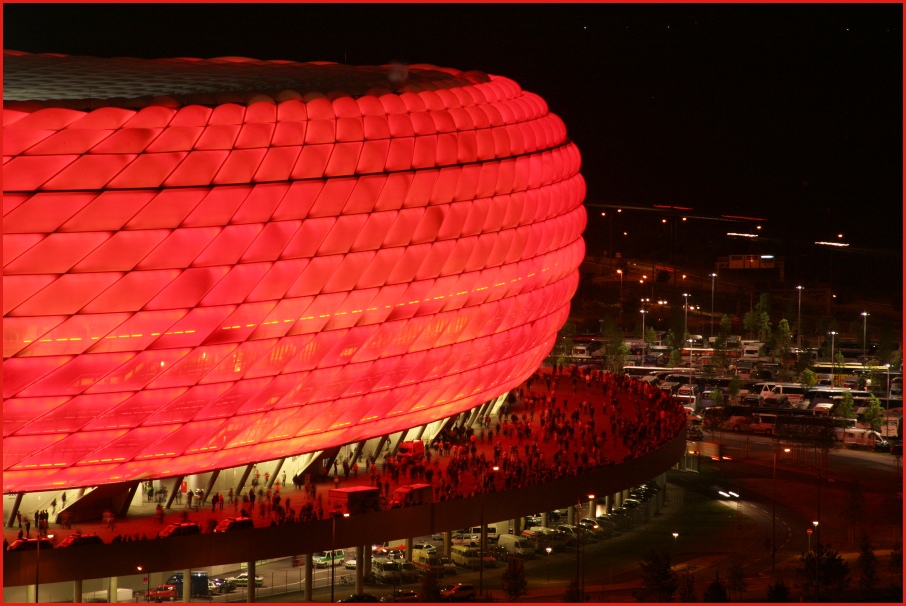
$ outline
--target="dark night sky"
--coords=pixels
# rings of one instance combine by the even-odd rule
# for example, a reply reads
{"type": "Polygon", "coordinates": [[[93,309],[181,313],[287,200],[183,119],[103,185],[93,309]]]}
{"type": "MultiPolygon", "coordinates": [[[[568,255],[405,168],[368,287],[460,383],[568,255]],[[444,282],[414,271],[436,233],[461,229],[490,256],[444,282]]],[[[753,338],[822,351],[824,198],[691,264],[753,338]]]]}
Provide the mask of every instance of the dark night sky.
{"type": "MultiPolygon", "coordinates": [[[[819,262],[826,253],[814,251],[813,241],[834,239],[841,231],[853,248],[889,251],[901,277],[902,224],[902,5],[795,5],[775,4],[737,5],[543,5],[315,5],[293,4],[271,5],[64,5],[4,5],[4,49],[102,56],[175,57],[245,56],[262,59],[325,60],[354,64],[425,63],[505,75],[542,96],[563,120],[582,154],[589,203],[644,206],[666,204],[693,207],[697,213],[767,217],[763,234],[778,245],[795,241],[806,247],[786,254],[819,262]]],[[[586,238],[594,240],[601,229],[600,213],[592,210],[586,238]]],[[[704,222],[721,237],[726,224],[704,222]]]]}

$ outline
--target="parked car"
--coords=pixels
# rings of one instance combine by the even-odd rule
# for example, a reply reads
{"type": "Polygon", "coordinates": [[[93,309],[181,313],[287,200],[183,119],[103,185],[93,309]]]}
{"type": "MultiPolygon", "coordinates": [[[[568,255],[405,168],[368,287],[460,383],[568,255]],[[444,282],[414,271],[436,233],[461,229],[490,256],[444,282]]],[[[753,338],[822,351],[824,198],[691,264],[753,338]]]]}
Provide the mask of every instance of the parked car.
{"type": "Polygon", "coordinates": [[[88,533],[84,534],[76,533],[68,536],[61,541],[57,546],[57,548],[61,548],[73,546],[78,546],[96,544],[104,544],[103,539],[94,533],[88,533]]]}
{"type": "Polygon", "coordinates": [[[450,557],[445,556],[441,556],[440,559],[441,564],[443,567],[445,574],[456,574],[458,571],[457,567],[450,557]]]}
{"type": "Polygon", "coordinates": [[[687,441],[700,441],[704,439],[704,434],[701,428],[697,426],[689,425],[691,426],[687,426],[686,433],[686,437],[687,441]]]}
{"type": "Polygon", "coordinates": [[[380,602],[376,595],[365,593],[360,593],[358,594],[352,594],[344,598],[337,600],[338,603],[370,602],[380,602]]]}
{"type": "Polygon", "coordinates": [[[209,578],[209,593],[233,593],[236,589],[236,585],[230,580],[218,577],[209,578]]]}
{"type": "Polygon", "coordinates": [[[415,566],[412,562],[403,559],[400,563],[400,578],[402,583],[412,583],[418,580],[419,576],[419,568],[415,566]]]}
{"type": "Polygon", "coordinates": [[[200,526],[194,522],[185,522],[181,523],[176,523],[168,525],[158,533],[158,538],[164,538],[178,536],[184,536],[200,534],[201,530],[200,526]]]}
{"type": "MultiPolygon", "coordinates": [[[[247,587],[249,582],[249,576],[247,572],[243,572],[233,577],[228,578],[227,580],[232,582],[238,587],[247,587]]],[[[257,575],[254,578],[254,582],[256,587],[262,587],[264,579],[261,576],[257,575]]]]}
{"type": "Polygon", "coordinates": [[[254,529],[254,524],[252,519],[247,517],[228,517],[221,520],[214,529],[214,533],[233,531],[243,529],[254,529]]]}
{"type": "Polygon", "coordinates": [[[147,591],[146,596],[146,601],[154,601],[161,602],[165,600],[170,601],[174,601],[179,597],[179,592],[176,585],[168,584],[163,584],[147,591]]]}
{"type": "Polygon", "coordinates": [[[357,561],[354,556],[350,558],[347,558],[344,563],[344,567],[347,569],[355,569],[357,566],[357,561]]]}
{"type": "Polygon", "coordinates": [[[421,550],[432,554],[437,552],[437,547],[430,543],[414,543],[413,546],[413,551],[421,550]]]}
{"type": "Polygon", "coordinates": [[[441,599],[448,601],[466,601],[474,599],[477,595],[474,586],[470,584],[460,583],[447,586],[441,589],[441,599]]]}
{"type": "Polygon", "coordinates": [[[391,594],[380,598],[380,602],[418,602],[420,601],[418,592],[412,590],[398,589],[391,594]]]}
{"type": "Polygon", "coordinates": [[[47,538],[32,538],[26,539],[17,539],[10,544],[7,548],[7,551],[28,551],[42,549],[53,549],[54,545],[47,538]]]}

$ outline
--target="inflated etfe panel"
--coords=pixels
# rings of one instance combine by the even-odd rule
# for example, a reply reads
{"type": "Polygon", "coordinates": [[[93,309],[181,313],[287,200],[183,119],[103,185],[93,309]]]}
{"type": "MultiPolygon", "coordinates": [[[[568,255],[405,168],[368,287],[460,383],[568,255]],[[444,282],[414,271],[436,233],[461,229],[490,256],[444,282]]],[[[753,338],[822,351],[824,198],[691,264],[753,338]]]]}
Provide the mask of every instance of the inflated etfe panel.
{"type": "Polygon", "coordinates": [[[521,383],[550,351],[577,285],[586,219],[579,153],[543,100],[504,77],[426,66],[359,67],[237,58],[147,60],[4,53],[3,387],[3,490],[28,491],[188,474],[299,454],[406,429],[469,409],[521,383]]]}

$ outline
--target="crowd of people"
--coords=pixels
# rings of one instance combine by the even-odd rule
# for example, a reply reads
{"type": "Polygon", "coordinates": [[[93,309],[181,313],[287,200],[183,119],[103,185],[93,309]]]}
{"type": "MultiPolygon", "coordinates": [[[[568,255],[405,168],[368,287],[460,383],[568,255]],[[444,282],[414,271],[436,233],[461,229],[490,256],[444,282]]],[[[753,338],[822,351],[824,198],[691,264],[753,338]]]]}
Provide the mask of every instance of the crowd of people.
{"type": "MultiPolygon", "coordinates": [[[[371,486],[379,487],[384,507],[388,509],[392,488],[419,482],[433,486],[435,502],[477,495],[483,490],[512,490],[578,474],[603,466],[618,464],[658,448],[685,430],[685,414],[682,406],[665,391],[625,375],[590,369],[583,372],[574,366],[538,371],[511,393],[495,416],[486,415],[467,426],[462,421],[445,428],[426,446],[424,458],[395,457],[388,453],[370,453],[362,464],[371,486]]],[[[270,483],[270,474],[256,471],[248,490],[235,492],[230,488],[226,497],[215,491],[208,500],[212,512],[223,511],[226,505],[235,515],[254,518],[257,526],[305,522],[326,517],[325,499],[328,488],[358,477],[359,457],[344,460],[342,482],[335,461],[333,483],[323,483],[320,491],[310,475],[294,474],[292,481],[295,491],[285,494],[286,474],[270,483]]],[[[189,511],[199,513],[206,496],[200,490],[187,492],[186,506],[178,515],[182,522],[189,521],[189,511]]],[[[157,518],[162,526],[166,520],[160,492],[146,491],[149,502],[157,501],[157,518]]],[[[111,513],[106,526],[113,531],[115,522],[111,513]]],[[[217,520],[209,519],[206,526],[212,531],[217,520]]],[[[30,524],[25,517],[25,536],[30,524]]],[[[464,413],[458,421],[465,420],[470,413],[464,413]]],[[[131,540],[125,535],[118,540],[131,540]]]]}

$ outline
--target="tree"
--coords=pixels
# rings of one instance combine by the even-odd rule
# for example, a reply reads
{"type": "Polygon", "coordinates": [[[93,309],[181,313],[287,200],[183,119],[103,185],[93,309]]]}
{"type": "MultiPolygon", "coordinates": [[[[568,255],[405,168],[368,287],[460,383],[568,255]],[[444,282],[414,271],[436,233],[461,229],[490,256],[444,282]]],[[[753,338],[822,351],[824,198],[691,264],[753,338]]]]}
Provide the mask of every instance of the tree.
{"type": "Polygon", "coordinates": [[[737,559],[732,562],[727,573],[727,581],[726,585],[727,589],[735,594],[737,600],[740,600],[742,596],[747,590],[747,583],[745,579],[742,563],[737,559]]]}
{"type": "Polygon", "coordinates": [[[574,345],[573,337],[577,335],[575,323],[567,322],[558,332],[557,339],[551,351],[545,360],[545,363],[550,366],[554,366],[554,364],[563,364],[572,353],[574,345]]]}
{"type": "Polygon", "coordinates": [[[437,602],[441,600],[440,588],[438,582],[437,573],[433,571],[428,571],[422,579],[421,590],[419,596],[420,601],[425,602],[437,602]]]}
{"type": "Polygon", "coordinates": [[[702,423],[703,429],[711,434],[713,440],[714,434],[719,434],[723,429],[724,425],[729,418],[729,411],[726,407],[710,406],[707,410],[702,419],[702,423]]]}
{"type": "Polygon", "coordinates": [[[832,596],[841,596],[849,584],[849,566],[839,553],[826,546],[819,543],[814,550],[800,556],[801,565],[796,571],[802,582],[803,595],[814,594],[817,601],[821,601],[822,591],[832,596]]]}
{"type": "Polygon", "coordinates": [[[641,563],[642,587],[635,594],[637,601],[646,601],[665,602],[672,601],[674,595],[678,588],[679,582],[677,575],[671,568],[670,557],[666,551],[650,549],[641,563]]]}
{"type": "Polygon", "coordinates": [[[696,602],[695,585],[695,578],[688,570],[679,575],[679,600],[684,603],[696,602]]]}
{"type": "MultiPolygon", "coordinates": [[[[528,584],[525,576],[523,562],[520,558],[511,558],[508,562],[507,569],[503,572],[502,579],[502,587],[504,592],[511,601],[515,601],[521,596],[526,594],[528,590],[528,584]]],[[[423,599],[420,601],[428,601],[423,599]]]]}
{"type": "Polygon", "coordinates": [[[784,367],[787,368],[792,361],[790,352],[790,348],[792,341],[791,332],[789,326],[789,322],[785,319],[781,319],[774,334],[774,351],[779,350],[784,367]]]}
{"type": "Polygon", "coordinates": [[[766,343],[771,332],[771,328],[769,312],[770,304],[770,298],[768,294],[762,292],[758,302],[753,309],[747,312],[744,317],[743,325],[750,335],[757,335],[758,340],[766,343]]]}
{"type": "Polygon", "coordinates": [[[611,369],[614,373],[622,371],[625,360],[625,356],[630,352],[626,346],[622,331],[618,326],[608,319],[602,325],[603,346],[604,354],[608,361],[611,369]]]}
{"type": "Polygon", "coordinates": [[[800,372],[800,381],[806,389],[814,387],[817,383],[817,376],[815,372],[808,368],[806,368],[800,372]]]}
{"type": "Polygon", "coordinates": [[[742,387],[742,381],[739,375],[734,375],[730,382],[728,386],[728,394],[730,398],[731,402],[736,402],[738,397],[739,392],[742,387]]]}
{"type": "Polygon", "coordinates": [[[849,390],[843,392],[843,394],[834,411],[834,412],[837,417],[849,419],[855,419],[857,416],[855,412],[853,396],[849,390]]]}
{"type": "Polygon", "coordinates": [[[723,406],[724,402],[724,397],[723,390],[718,386],[714,386],[711,391],[711,406],[723,406]]]}
{"type": "Polygon", "coordinates": [[[789,601],[790,593],[789,587],[784,583],[783,579],[780,579],[775,583],[768,585],[767,594],[767,602],[785,602],[789,601]]]}
{"type": "Polygon", "coordinates": [[[863,532],[861,536],[859,555],[857,563],[860,572],[859,587],[862,599],[866,601],[873,601],[875,596],[876,590],[879,580],[877,567],[878,563],[874,550],[867,533],[863,532]]]}
{"type": "Polygon", "coordinates": [[[703,596],[703,602],[725,602],[729,601],[726,589],[719,576],[719,572],[715,572],[715,577],[708,586],[703,596]]]}
{"type": "Polygon", "coordinates": [[[876,431],[880,430],[883,423],[886,423],[886,415],[884,410],[881,406],[879,398],[873,394],[869,397],[867,409],[863,413],[863,422],[869,424],[871,428],[876,431]]]}

